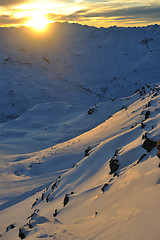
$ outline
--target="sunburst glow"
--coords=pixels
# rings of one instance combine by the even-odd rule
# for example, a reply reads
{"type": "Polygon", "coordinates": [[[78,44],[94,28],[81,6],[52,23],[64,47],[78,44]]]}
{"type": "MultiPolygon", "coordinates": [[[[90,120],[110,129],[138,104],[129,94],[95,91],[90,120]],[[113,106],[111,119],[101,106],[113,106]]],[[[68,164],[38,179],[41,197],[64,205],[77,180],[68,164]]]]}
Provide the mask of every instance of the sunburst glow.
{"type": "Polygon", "coordinates": [[[0,26],[7,27],[14,26],[18,27],[24,25],[28,26],[36,31],[42,32],[47,28],[48,23],[52,23],[57,21],[62,22],[66,21],[71,23],[73,22],[99,27],[107,27],[115,25],[120,26],[144,26],[154,24],[160,24],[159,15],[160,4],[160,0],[120,0],[122,1],[114,0],[110,0],[108,1],[102,0],[59,0],[8,0],[4,1],[0,0],[0,9],[0,26]]]}
{"type": "Polygon", "coordinates": [[[45,15],[42,14],[38,12],[39,13],[35,13],[33,17],[28,21],[26,25],[29,27],[30,27],[37,31],[41,32],[45,30],[46,30],[47,27],[50,22],[45,16],[45,15]]]}

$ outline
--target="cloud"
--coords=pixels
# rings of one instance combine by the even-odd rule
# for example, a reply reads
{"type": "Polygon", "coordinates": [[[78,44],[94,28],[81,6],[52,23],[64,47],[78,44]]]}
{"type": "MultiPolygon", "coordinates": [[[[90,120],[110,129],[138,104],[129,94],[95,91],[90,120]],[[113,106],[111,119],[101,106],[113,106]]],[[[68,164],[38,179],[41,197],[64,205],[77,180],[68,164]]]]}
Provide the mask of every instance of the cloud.
{"type": "Polygon", "coordinates": [[[80,10],[68,15],[59,15],[59,20],[75,21],[86,20],[86,19],[91,20],[94,18],[102,18],[108,20],[106,19],[111,18],[116,20],[120,19],[119,20],[131,19],[137,21],[137,17],[139,19],[146,19],[146,22],[148,19],[156,21],[155,20],[159,21],[160,19],[160,5],[152,5],[154,6],[128,7],[130,8],[124,7],[120,9],[110,10],[103,8],[98,11],[97,10],[92,8],[84,9],[80,10]]]}
{"type": "MultiPolygon", "coordinates": [[[[44,9],[48,12],[47,16],[50,20],[55,21],[66,21],[83,23],[88,24],[94,22],[94,26],[108,26],[110,22],[114,21],[117,26],[119,22],[122,26],[128,24],[132,21],[132,23],[147,23],[151,24],[156,23],[160,23],[160,1],[148,0],[145,1],[141,0],[129,1],[123,0],[120,1],[116,0],[80,0],[45,0],[45,6],[50,6],[50,9],[44,9]],[[64,6],[60,4],[55,7],[51,8],[50,3],[65,3],[64,6]],[[66,12],[62,13],[61,9],[66,9],[66,12]],[[67,14],[67,7],[70,9],[69,14],[67,14]],[[79,11],[75,11],[76,8],[79,11]]],[[[0,8],[5,10],[1,12],[0,21],[0,25],[9,24],[23,24],[27,18],[17,18],[14,16],[22,17],[27,15],[23,15],[23,9],[19,8],[12,8],[19,4],[28,3],[29,10],[28,11],[32,12],[36,9],[32,9],[33,0],[0,0],[0,8]]]]}
{"type": "Polygon", "coordinates": [[[84,16],[91,18],[89,17],[112,17],[123,16],[130,17],[128,16],[141,17],[149,17],[156,18],[154,17],[160,18],[160,4],[159,6],[155,6],[153,7],[149,6],[141,7],[133,7],[121,9],[111,11],[107,11],[99,12],[88,13],[84,16]]]}
{"type": "Polygon", "coordinates": [[[29,19],[27,18],[18,18],[18,19],[11,15],[0,15],[0,25],[8,25],[12,24],[13,25],[22,24],[27,20],[29,19]]]}
{"type": "Polygon", "coordinates": [[[66,15],[62,15],[60,16],[61,20],[74,21],[75,19],[75,21],[82,18],[85,18],[86,14],[87,16],[88,10],[82,10],[84,9],[77,11],[72,14],[66,15]]]}
{"type": "Polygon", "coordinates": [[[0,0],[0,6],[6,6],[13,5],[22,4],[27,2],[27,3],[32,1],[24,0],[0,0]]]}

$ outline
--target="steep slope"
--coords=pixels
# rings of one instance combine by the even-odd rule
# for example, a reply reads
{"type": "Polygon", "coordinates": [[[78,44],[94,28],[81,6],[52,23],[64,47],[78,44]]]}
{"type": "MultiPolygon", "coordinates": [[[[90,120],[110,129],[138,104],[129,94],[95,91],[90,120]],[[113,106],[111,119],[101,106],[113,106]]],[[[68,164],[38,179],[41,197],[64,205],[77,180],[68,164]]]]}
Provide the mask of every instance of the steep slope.
{"type": "Polygon", "coordinates": [[[157,150],[154,148],[151,152],[147,152],[142,146],[145,140],[146,136],[157,141],[160,137],[159,126],[159,103],[160,99],[159,90],[158,86],[148,94],[131,104],[127,109],[123,109],[115,114],[102,124],[86,133],[76,138],[43,151],[28,159],[17,159],[9,165],[10,173],[10,177],[14,175],[17,165],[23,169],[17,174],[22,184],[25,179],[26,183],[32,176],[47,173],[50,179],[50,174],[57,174],[57,179],[40,192],[36,193],[30,197],[27,193],[18,197],[9,202],[2,205],[2,217],[4,220],[1,227],[2,239],[9,239],[18,237],[19,227],[23,226],[22,230],[24,231],[27,239],[47,238],[52,239],[123,239],[128,237],[132,239],[150,239],[151,237],[157,239],[159,235],[159,215],[157,211],[159,195],[159,161],[156,155],[157,150]],[[113,157],[118,160],[119,167],[115,174],[110,172],[109,162],[113,157]],[[74,166],[63,174],[63,169],[73,163],[75,162],[74,166]],[[5,228],[13,224],[15,228],[5,232],[5,228]],[[53,214],[57,208],[57,214],[54,218],[53,214]],[[38,159],[42,164],[36,164],[38,159]],[[18,165],[15,161],[19,161],[18,165]]]}

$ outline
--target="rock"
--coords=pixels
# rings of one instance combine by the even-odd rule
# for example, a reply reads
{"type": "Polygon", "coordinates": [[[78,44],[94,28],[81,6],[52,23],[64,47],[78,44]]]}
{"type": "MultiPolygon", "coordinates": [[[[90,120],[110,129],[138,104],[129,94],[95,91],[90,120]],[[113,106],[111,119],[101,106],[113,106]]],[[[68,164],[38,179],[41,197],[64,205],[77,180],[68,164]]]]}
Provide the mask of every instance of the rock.
{"type": "Polygon", "coordinates": [[[157,155],[157,156],[160,160],[160,150],[159,150],[156,155],[157,155]]]}
{"type": "Polygon", "coordinates": [[[160,150],[160,140],[158,140],[157,143],[157,149],[160,150]]]}
{"type": "Polygon", "coordinates": [[[26,232],[24,228],[22,227],[20,227],[19,230],[19,235],[18,235],[21,239],[25,239],[26,235],[25,237],[26,233],[26,232]]]}
{"type": "Polygon", "coordinates": [[[154,92],[153,97],[157,96],[157,93],[155,93],[154,92]]]}
{"type": "Polygon", "coordinates": [[[105,184],[104,185],[101,189],[103,193],[104,192],[106,187],[108,187],[109,184],[107,183],[105,184]]]}
{"type": "Polygon", "coordinates": [[[148,154],[143,154],[139,159],[137,162],[138,165],[139,163],[139,162],[148,154]]]}
{"type": "Polygon", "coordinates": [[[116,171],[113,176],[114,177],[119,177],[119,173],[118,175],[116,171]]]}
{"type": "Polygon", "coordinates": [[[6,232],[8,232],[10,230],[15,228],[15,226],[16,225],[12,224],[10,225],[6,228],[6,232]]]}
{"type": "Polygon", "coordinates": [[[50,61],[44,56],[42,57],[44,61],[46,61],[49,65],[50,63],[50,61]]]}
{"type": "Polygon", "coordinates": [[[63,204],[64,204],[65,207],[69,201],[69,197],[68,194],[66,194],[64,200],[63,204]]]}
{"type": "Polygon", "coordinates": [[[96,106],[93,107],[88,110],[88,115],[89,115],[93,114],[96,109],[96,106]]]}
{"type": "Polygon", "coordinates": [[[146,107],[146,108],[151,106],[150,102],[148,102],[145,107],[146,107]]]}
{"type": "Polygon", "coordinates": [[[131,125],[131,129],[132,129],[137,126],[137,123],[135,123],[132,127],[131,125]]]}
{"type": "Polygon", "coordinates": [[[119,150],[117,148],[116,151],[115,150],[114,156],[118,156],[118,154],[119,150]]]}
{"type": "Polygon", "coordinates": [[[150,114],[150,111],[147,111],[145,114],[145,120],[149,118],[150,114]]]}
{"type": "Polygon", "coordinates": [[[48,204],[49,200],[50,194],[48,194],[46,198],[46,201],[48,204]]]}
{"type": "Polygon", "coordinates": [[[31,230],[33,227],[31,223],[30,222],[28,226],[31,230]]]}
{"type": "Polygon", "coordinates": [[[36,201],[32,204],[32,208],[35,206],[37,202],[36,201]]]}
{"type": "Polygon", "coordinates": [[[55,212],[53,214],[54,217],[56,217],[58,213],[57,209],[55,209],[55,212]]]}
{"type": "Polygon", "coordinates": [[[141,124],[141,128],[144,129],[145,125],[142,121],[141,124]]]}
{"type": "Polygon", "coordinates": [[[44,193],[42,193],[41,200],[42,202],[44,199],[44,193]]]}
{"type": "Polygon", "coordinates": [[[147,152],[150,152],[156,145],[156,141],[153,141],[148,138],[144,141],[144,142],[142,146],[146,151],[147,149],[147,152]]]}
{"type": "Polygon", "coordinates": [[[146,133],[142,135],[142,139],[147,139],[147,133],[146,133]]]}
{"type": "Polygon", "coordinates": [[[53,191],[56,187],[57,189],[57,181],[55,181],[52,186],[51,188],[53,191]]]}
{"type": "Polygon", "coordinates": [[[85,151],[85,157],[89,156],[89,152],[91,151],[91,147],[89,146],[85,151]]]}
{"type": "Polygon", "coordinates": [[[7,61],[11,60],[10,57],[7,58],[3,60],[6,62],[9,62],[7,61]]]}
{"type": "Polygon", "coordinates": [[[91,107],[88,111],[88,115],[91,115],[94,111],[93,107],[92,109],[91,107]]]}
{"type": "Polygon", "coordinates": [[[119,161],[114,157],[116,156],[112,157],[113,158],[109,161],[109,165],[111,170],[110,175],[116,172],[118,169],[120,165],[119,166],[119,161]]]}

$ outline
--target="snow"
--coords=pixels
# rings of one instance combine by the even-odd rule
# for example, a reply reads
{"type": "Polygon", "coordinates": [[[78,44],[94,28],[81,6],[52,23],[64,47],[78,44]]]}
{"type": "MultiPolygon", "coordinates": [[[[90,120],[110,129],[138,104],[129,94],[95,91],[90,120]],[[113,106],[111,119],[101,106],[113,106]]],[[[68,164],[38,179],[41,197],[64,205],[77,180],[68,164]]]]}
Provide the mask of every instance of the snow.
{"type": "Polygon", "coordinates": [[[159,36],[160,29],[158,25],[139,28],[97,28],[65,23],[56,23],[50,26],[50,32],[45,36],[32,36],[26,28],[14,29],[0,29],[0,43],[1,47],[0,66],[0,190],[0,239],[20,239],[18,235],[20,227],[24,233],[26,239],[88,240],[145,239],[158,239],[160,234],[159,225],[159,170],[159,161],[156,147],[149,153],[142,146],[145,140],[144,135],[155,141],[160,140],[160,116],[159,107],[160,97],[159,93],[160,87],[159,80],[160,70],[159,66],[160,44],[159,36]],[[110,174],[110,159],[118,160],[119,167],[115,174],[110,174]],[[67,195],[68,202],[64,207],[64,199],[67,195]],[[145,117],[148,110],[150,117],[145,117]],[[57,208],[57,216],[53,216],[57,208]]]}

